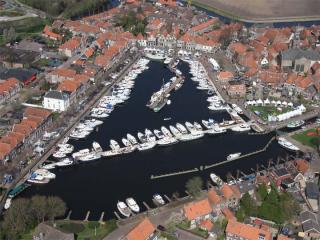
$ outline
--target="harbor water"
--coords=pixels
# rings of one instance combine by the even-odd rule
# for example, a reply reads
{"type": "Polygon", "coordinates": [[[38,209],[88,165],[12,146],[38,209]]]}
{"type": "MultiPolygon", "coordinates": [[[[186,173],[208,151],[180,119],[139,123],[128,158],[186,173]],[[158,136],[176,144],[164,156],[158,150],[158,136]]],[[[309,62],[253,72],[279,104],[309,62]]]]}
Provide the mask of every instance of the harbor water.
{"type": "MultiPolygon", "coordinates": [[[[207,136],[198,140],[187,142],[182,142],[168,147],[158,147],[142,152],[137,151],[129,154],[106,158],[84,164],[80,164],[66,168],[52,170],[57,175],[55,179],[44,185],[33,185],[19,196],[24,197],[30,197],[36,194],[43,195],[53,195],[60,196],[66,203],[68,207],[72,212],[71,219],[84,219],[87,211],[91,212],[89,220],[98,220],[102,212],[105,212],[105,219],[114,218],[118,200],[123,201],[129,197],[133,197],[144,211],[143,201],[153,208],[152,197],[154,193],[165,194],[170,197],[175,192],[179,192],[181,196],[185,195],[185,183],[194,176],[201,176],[205,184],[209,179],[209,175],[212,171],[224,178],[228,172],[235,174],[238,169],[246,173],[251,173],[256,164],[262,164],[266,165],[269,159],[276,159],[278,155],[283,156],[287,153],[274,141],[266,151],[260,154],[234,161],[218,167],[189,174],[157,179],[150,179],[151,175],[156,175],[192,169],[226,160],[227,155],[237,152],[248,153],[263,148],[274,134],[262,135],[248,135],[248,133],[235,133],[231,131],[221,135],[207,136]]],[[[68,142],[75,146],[75,151],[85,148],[91,148],[93,140],[99,142],[104,150],[109,150],[109,140],[114,139],[120,143],[122,137],[129,133],[135,136],[138,131],[144,132],[145,128],[155,129],[172,124],[205,120],[212,118],[219,122],[230,119],[229,115],[225,112],[213,112],[208,109],[207,92],[196,88],[197,84],[190,79],[189,67],[187,63],[179,63],[178,67],[186,78],[185,82],[179,90],[172,93],[170,97],[171,104],[164,107],[160,112],[156,113],[149,109],[146,105],[152,93],[160,89],[163,81],[168,81],[174,74],[160,62],[149,62],[149,69],[140,74],[137,79],[129,100],[121,106],[116,108],[108,118],[104,120],[104,124],[99,126],[98,130],[93,132],[84,140],[72,140],[68,142]]]]}

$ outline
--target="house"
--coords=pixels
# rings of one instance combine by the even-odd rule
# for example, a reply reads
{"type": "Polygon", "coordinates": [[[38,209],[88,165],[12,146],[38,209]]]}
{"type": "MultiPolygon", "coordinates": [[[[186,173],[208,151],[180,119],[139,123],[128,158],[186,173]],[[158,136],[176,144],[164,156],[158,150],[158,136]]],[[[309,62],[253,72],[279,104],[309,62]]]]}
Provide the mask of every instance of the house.
{"type": "Polygon", "coordinates": [[[52,90],[54,91],[50,91],[45,94],[43,102],[43,107],[50,110],[55,111],[62,112],[67,110],[70,104],[69,98],[69,94],[68,94],[65,92],[58,91],[52,90]]]}
{"type": "Polygon", "coordinates": [[[49,225],[45,223],[40,223],[36,228],[33,234],[33,238],[31,239],[48,240],[58,239],[61,240],[72,240],[76,239],[73,233],[67,233],[60,231],[56,228],[49,225]]]}
{"type": "Polygon", "coordinates": [[[224,208],[225,206],[223,197],[219,196],[215,188],[212,187],[208,192],[208,196],[209,202],[210,202],[213,209],[214,210],[218,211],[224,208]]]}
{"type": "Polygon", "coordinates": [[[183,208],[184,214],[184,215],[189,222],[190,220],[190,226],[191,228],[195,228],[201,222],[205,220],[211,220],[212,208],[210,205],[209,201],[207,198],[205,199],[187,204],[185,204],[183,208]]]}
{"type": "Polygon", "coordinates": [[[227,92],[230,97],[241,97],[239,98],[245,97],[246,93],[246,87],[244,83],[237,81],[229,81],[229,83],[227,87],[227,92]]]}
{"type": "Polygon", "coordinates": [[[302,211],[299,216],[299,220],[302,226],[304,233],[316,233],[320,234],[320,226],[316,214],[310,211],[302,211]]]}
{"type": "Polygon", "coordinates": [[[29,85],[31,82],[35,81],[37,76],[37,72],[35,70],[29,69],[16,68],[14,69],[5,69],[4,71],[0,72],[0,79],[2,80],[10,78],[14,78],[18,80],[25,86],[29,85]]]}
{"type": "Polygon", "coordinates": [[[226,240],[272,240],[272,236],[271,232],[267,229],[260,228],[256,227],[246,224],[238,222],[234,220],[232,220],[228,222],[225,232],[226,232],[226,240]]]}
{"type": "Polygon", "coordinates": [[[285,51],[282,51],[280,55],[281,61],[281,68],[286,71],[288,71],[292,69],[296,72],[307,72],[315,62],[320,61],[320,53],[314,50],[304,50],[297,48],[292,48],[285,51]]]}
{"type": "Polygon", "coordinates": [[[226,183],[224,183],[220,189],[221,192],[226,201],[226,207],[234,208],[237,207],[240,199],[241,195],[239,191],[236,186],[231,186],[226,183]]]}
{"type": "Polygon", "coordinates": [[[277,240],[295,240],[292,238],[290,238],[284,235],[280,234],[277,236],[277,240]]]}
{"type": "Polygon", "coordinates": [[[73,38],[62,44],[59,48],[59,52],[64,55],[68,57],[72,57],[80,47],[81,45],[81,39],[79,38],[73,38]]]}
{"type": "Polygon", "coordinates": [[[209,20],[199,24],[191,28],[189,31],[192,35],[199,34],[199,35],[209,31],[213,29],[215,25],[219,22],[219,19],[217,18],[211,18],[209,20]]]}
{"type": "Polygon", "coordinates": [[[221,83],[225,83],[225,84],[231,80],[232,80],[234,76],[232,72],[226,71],[222,71],[217,74],[217,78],[221,83]]]}
{"type": "Polygon", "coordinates": [[[274,169],[270,174],[271,178],[272,178],[276,185],[277,186],[279,187],[284,180],[287,179],[291,178],[291,175],[286,168],[280,168],[278,169],[274,169]]]}
{"type": "Polygon", "coordinates": [[[1,104],[8,101],[20,91],[22,87],[20,83],[17,79],[13,78],[10,78],[4,81],[0,81],[0,104],[1,104]]]}
{"type": "Polygon", "coordinates": [[[65,80],[73,80],[74,76],[76,75],[76,71],[72,69],[66,68],[59,68],[55,69],[46,75],[47,80],[52,83],[57,83],[61,82],[65,80]]]}
{"type": "Polygon", "coordinates": [[[43,31],[42,36],[43,36],[52,40],[57,41],[62,39],[62,36],[60,34],[54,33],[48,25],[46,25],[43,31]]]}
{"type": "Polygon", "coordinates": [[[158,238],[156,234],[156,230],[154,226],[148,218],[144,218],[141,222],[130,231],[125,237],[121,238],[123,240],[157,240],[158,238]]]}
{"type": "Polygon", "coordinates": [[[0,62],[2,63],[4,67],[9,68],[28,68],[30,67],[32,63],[36,62],[40,57],[39,53],[31,51],[18,49],[14,48],[4,47],[0,47],[0,62]]]}
{"type": "Polygon", "coordinates": [[[316,212],[318,211],[319,193],[319,188],[317,184],[313,182],[307,182],[306,185],[305,194],[310,207],[312,211],[316,212]]]}

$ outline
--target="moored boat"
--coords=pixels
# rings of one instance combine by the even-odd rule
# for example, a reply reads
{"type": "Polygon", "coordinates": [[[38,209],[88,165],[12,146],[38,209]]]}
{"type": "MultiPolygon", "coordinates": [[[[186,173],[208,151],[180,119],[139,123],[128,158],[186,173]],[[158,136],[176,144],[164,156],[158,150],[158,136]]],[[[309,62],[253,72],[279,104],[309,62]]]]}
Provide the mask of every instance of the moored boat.
{"type": "Polygon", "coordinates": [[[140,210],[140,208],[136,202],[133,198],[127,198],[126,201],[126,203],[131,210],[136,213],[138,213],[140,210]]]}
{"type": "Polygon", "coordinates": [[[131,211],[129,207],[123,202],[122,201],[118,201],[117,206],[117,207],[119,211],[123,216],[128,217],[131,215],[131,211]]]}

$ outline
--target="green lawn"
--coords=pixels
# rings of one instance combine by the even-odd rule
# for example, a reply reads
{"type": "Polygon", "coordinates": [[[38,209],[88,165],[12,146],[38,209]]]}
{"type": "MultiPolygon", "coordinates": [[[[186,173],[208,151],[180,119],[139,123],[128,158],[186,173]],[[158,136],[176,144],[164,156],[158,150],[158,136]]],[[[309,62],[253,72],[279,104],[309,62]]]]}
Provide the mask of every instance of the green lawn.
{"type": "Polygon", "coordinates": [[[290,107],[284,107],[278,108],[274,106],[250,106],[247,108],[258,116],[264,121],[268,121],[268,115],[272,115],[277,116],[277,115],[291,111],[293,109],[290,107]]]}
{"type": "Polygon", "coordinates": [[[315,148],[319,145],[320,141],[320,134],[318,137],[316,134],[316,128],[314,128],[309,130],[308,130],[298,134],[292,136],[295,140],[300,142],[305,145],[308,146],[315,148]],[[315,135],[312,135],[310,134],[314,134],[315,135]]]}
{"type": "Polygon", "coordinates": [[[194,234],[201,237],[206,238],[208,237],[208,232],[197,227],[193,229],[190,229],[190,223],[186,221],[183,221],[178,224],[177,223],[177,227],[184,230],[194,234]]]}

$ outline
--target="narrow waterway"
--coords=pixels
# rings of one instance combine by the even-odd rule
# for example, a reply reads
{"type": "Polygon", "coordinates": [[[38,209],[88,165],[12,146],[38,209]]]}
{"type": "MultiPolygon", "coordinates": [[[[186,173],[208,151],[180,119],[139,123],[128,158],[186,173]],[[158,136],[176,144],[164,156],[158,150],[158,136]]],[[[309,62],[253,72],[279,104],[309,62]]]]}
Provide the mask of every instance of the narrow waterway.
{"type": "MultiPolygon", "coordinates": [[[[72,211],[71,219],[83,219],[87,211],[91,210],[90,219],[98,219],[104,210],[106,218],[115,218],[114,213],[118,200],[124,200],[129,197],[135,198],[142,209],[144,209],[143,200],[153,207],[152,198],[153,193],[167,194],[169,197],[174,191],[184,195],[186,181],[196,175],[201,176],[205,182],[209,180],[209,175],[212,171],[224,177],[228,172],[235,173],[237,169],[249,173],[251,168],[255,168],[257,163],[266,165],[268,160],[287,153],[276,142],[272,143],[266,152],[249,158],[245,158],[216,168],[195,173],[159,179],[151,180],[149,176],[195,168],[225,160],[228,154],[236,152],[246,153],[262,148],[268,142],[272,135],[257,136],[244,133],[237,133],[229,132],[222,135],[207,137],[194,141],[180,143],[167,147],[157,147],[151,150],[143,152],[137,152],[111,158],[103,158],[94,162],[73,166],[69,168],[53,170],[58,178],[45,185],[34,185],[21,194],[21,197],[30,197],[35,194],[46,195],[56,195],[61,197],[72,211]]],[[[94,132],[84,141],[69,141],[75,146],[75,150],[90,148],[93,141],[98,141],[104,149],[109,149],[109,139],[115,139],[120,143],[122,138],[128,133],[135,135],[138,131],[142,131],[146,128],[153,129],[168,126],[177,122],[196,121],[200,122],[204,119],[212,118],[218,121],[230,118],[226,112],[210,112],[207,108],[207,92],[196,89],[197,84],[190,79],[189,66],[185,63],[180,63],[178,67],[186,77],[184,85],[176,92],[171,95],[171,105],[166,105],[158,114],[151,111],[146,105],[152,93],[160,89],[163,77],[165,82],[174,75],[161,63],[157,62],[150,62],[147,70],[138,77],[130,98],[122,107],[117,107],[99,128],[98,132],[94,132]],[[170,116],[171,121],[163,121],[170,116]]]]}

